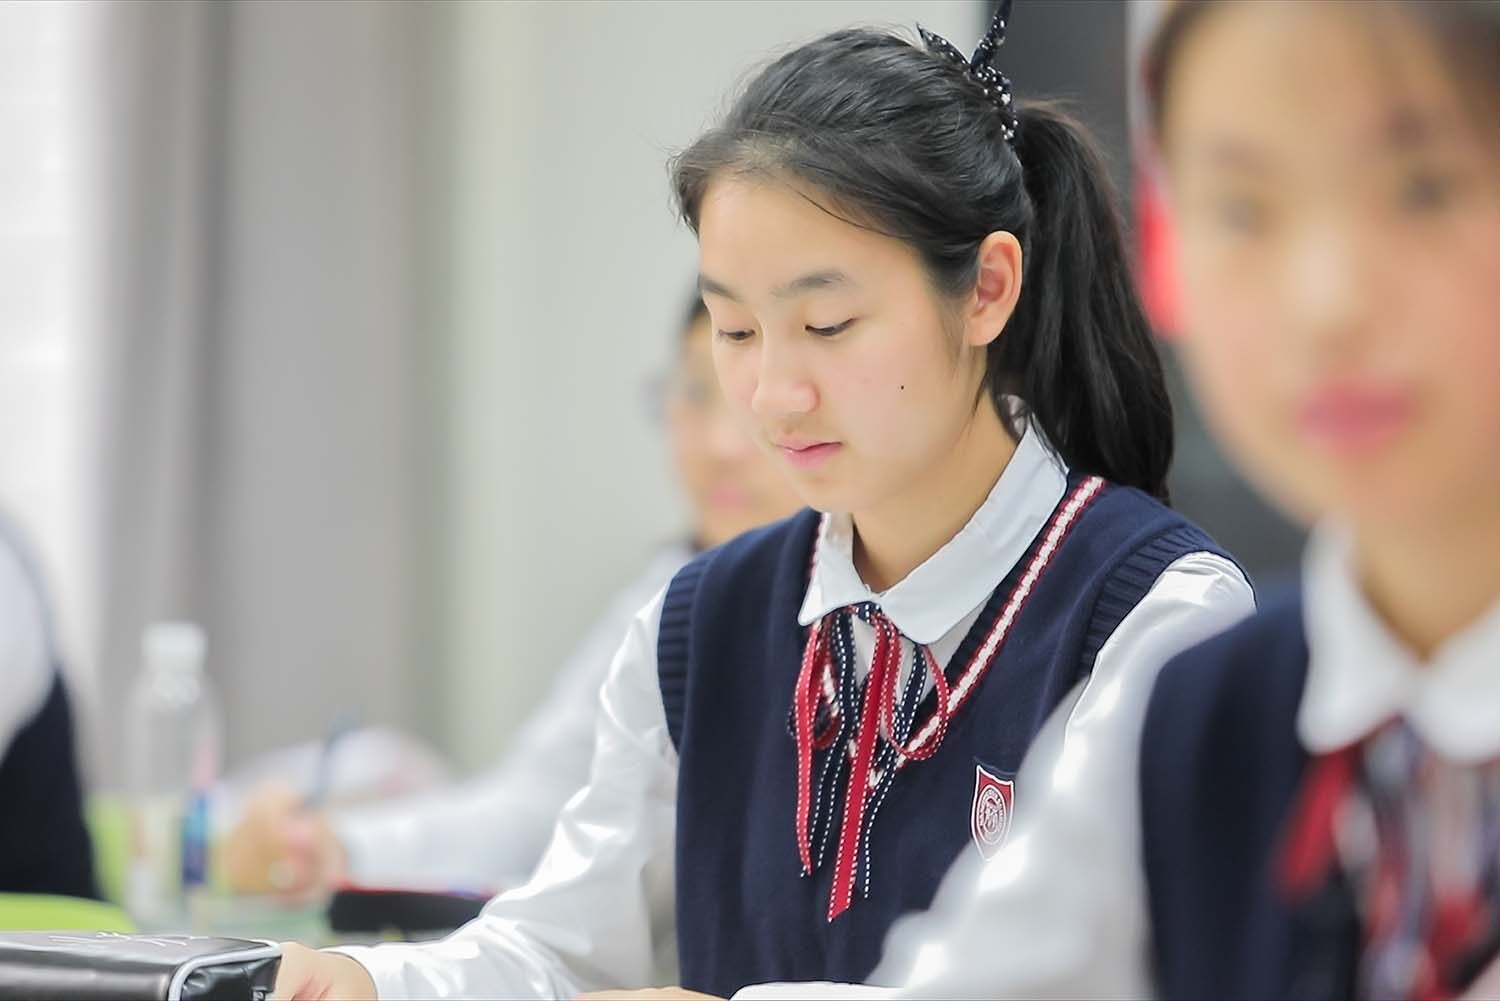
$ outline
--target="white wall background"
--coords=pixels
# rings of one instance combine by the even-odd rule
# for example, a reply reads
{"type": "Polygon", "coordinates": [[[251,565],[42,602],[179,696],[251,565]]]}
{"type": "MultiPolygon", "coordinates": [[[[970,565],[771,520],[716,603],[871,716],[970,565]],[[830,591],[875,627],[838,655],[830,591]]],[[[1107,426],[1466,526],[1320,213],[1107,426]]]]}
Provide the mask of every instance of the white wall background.
{"type": "Polygon", "coordinates": [[[987,9],[975,0],[753,2],[510,3],[460,4],[450,8],[451,177],[448,222],[452,229],[445,397],[447,404],[442,484],[442,742],[467,766],[489,762],[513,725],[532,705],[591,614],[638,566],[651,541],[669,536],[682,523],[656,433],[642,413],[642,383],[667,354],[695,272],[694,242],[670,211],[664,160],[712,120],[732,86],[776,49],[854,23],[930,27],[965,49],[978,38],[987,9]]]}

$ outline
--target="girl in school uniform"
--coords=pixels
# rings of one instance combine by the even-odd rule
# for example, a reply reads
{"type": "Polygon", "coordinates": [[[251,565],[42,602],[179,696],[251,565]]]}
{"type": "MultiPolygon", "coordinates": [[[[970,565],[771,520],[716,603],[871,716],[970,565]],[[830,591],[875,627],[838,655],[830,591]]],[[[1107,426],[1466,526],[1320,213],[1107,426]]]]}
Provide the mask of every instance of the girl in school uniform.
{"type": "Polygon", "coordinates": [[[1047,717],[1066,701],[1081,732],[1110,714],[1119,686],[1250,611],[1251,590],[1229,556],[1162,502],[1172,440],[1170,409],[1157,357],[1133,290],[1114,205],[1098,155],[1076,125],[1048,106],[1014,107],[1008,83],[991,62],[1006,30],[1003,9],[971,60],[925,31],[923,46],[867,29],[839,31],[794,49],[756,76],[723,121],[675,159],[672,178],[681,213],[700,238],[700,284],[715,328],[715,364],[727,397],[758,441],[784,464],[810,509],[696,558],[634,621],[605,684],[591,783],[564,811],[532,883],[492,901],[480,918],[441,943],[287,955],[279,996],[572,996],[584,991],[672,984],[714,995],[841,993],[869,976],[891,921],[926,904],[957,855],[991,853],[1049,791],[1015,782],[1022,756],[1047,717]]]}
{"type": "Polygon", "coordinates": [[[1253,618],[1168,663],[1146,709],[1138,781],[1095,792],[1141,848],[1129,857],[1110,850],[1118,834],[1072,834],[1069,857],[1007,858],[981,873],[955,871],[928,917],[897,930],[882,973],[921,995],[1145,994],[1178,997],[1443,998],[1500,994],[1495,972],[1476,982],[1500,946],[1500,320],[1500,4],[1194,3],[1171,12],[1149,67],[1160,145],[1177,212],[1189,366],[1216,430],[1270,497],[1315,524],[1298,592],[1267,602],[1253,618]],[[1050,877],[1071,868],[1072,919],[1036,906],[1050,877]],[[1013,964],[975,947],[1000,940],[1024,955],[1036,943],[1047,955],[1013,964]]]}

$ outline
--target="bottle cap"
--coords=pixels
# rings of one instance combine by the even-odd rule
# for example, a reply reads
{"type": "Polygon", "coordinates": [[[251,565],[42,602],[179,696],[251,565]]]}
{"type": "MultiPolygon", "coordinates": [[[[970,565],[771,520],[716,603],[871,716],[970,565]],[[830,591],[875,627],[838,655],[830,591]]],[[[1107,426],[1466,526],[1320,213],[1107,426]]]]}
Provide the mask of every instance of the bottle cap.
{"type": "Polygon", "coordinates": [[[181,622],[162,622],[150,624],[142,633],[142,659],[148,669],[201,672],[206,648],[205,633],[196,623],[181,622]]]}

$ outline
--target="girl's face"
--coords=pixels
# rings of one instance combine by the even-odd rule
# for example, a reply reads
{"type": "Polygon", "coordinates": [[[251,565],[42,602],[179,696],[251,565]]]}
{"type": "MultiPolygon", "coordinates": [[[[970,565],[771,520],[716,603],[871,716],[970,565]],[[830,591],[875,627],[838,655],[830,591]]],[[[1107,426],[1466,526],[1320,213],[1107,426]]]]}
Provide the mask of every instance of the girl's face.
{"type": "Polygon", "coordinates": [[[705,316],[695,323],[685,339],[671,379],[666,405],[667,429],[678,477],[691,503],[698,542],[707,547],[717,546],[749,530],[792,514],[801,504],[784,472],[758,449],[735,420],[719,387],[713,366],[710,323],[705,316]]]}
{"type": "Polygon", "coordinates": [[[874,233],[838,219],[788,185],[727,178],[710,184],[699,214],[701,284],[714,328],[714,360],[726,396],[754,440],[783,465],[806,502],[817,509],[850,512],[868,511],[910,489],[952,451],[973,419],[983,373],[983,354],[949,335],[942,306],[915,251],[900,241],[874,233]]]}
{"type": "Polygon", "coordinates": [[[1374,527],[1458,517],[1495,506],[1500,487],[1500,176],[1494,147],[1421,29],[1396,8],[1297,2],[1223,5],[1190,30],[1177,54],[1163,113],[1163,145],[1180,240],[1187,359],[1211,421],[1245,468],[1275,499],[1304,518],[1327,513],[1374,527]]]}

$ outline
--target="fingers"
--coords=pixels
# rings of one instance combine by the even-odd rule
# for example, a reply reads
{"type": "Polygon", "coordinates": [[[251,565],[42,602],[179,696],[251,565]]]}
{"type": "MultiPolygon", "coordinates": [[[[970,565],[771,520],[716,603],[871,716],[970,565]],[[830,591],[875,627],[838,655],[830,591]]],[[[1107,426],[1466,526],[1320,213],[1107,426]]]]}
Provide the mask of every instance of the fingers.
{"type": "Polygon", "coordinates": [[[346,956],[313,950],[295,943],[283,943],[282,958],[274,989],[274,997],[280,1001],[322,1001],[327,998],[343,1001],[374,1001],[376,995],[374,982],[362,965],[346,956]]]}
{"type": "Polygon", "coordinates": [[[277,1001],[299,1001],[319,997],[311,990],[315,977],[316,953],[296,943],[282,943],[282,956],[276,979],[273,993],[277,1001]]]}
{"type": "Polygon", "coordinates": [[[305,809],[302,798],[286,785],[264,785],[251,796],[241,820],[224,840],[225,871],[231,887],[240,892],[269,892],[295,894],[322,888],[337,877],[341,854],[327,821],[321,814],[305,809]]]}
{"type": "Polygon", "coordinates": [[[274,843],[274,832],[285,809],[286,792],[274,786],[263,786],[250,797],[240,820],[224,839],[221,846],[226,874],[232,889],[242,892],[264,892],[269,889],[268,869],[279,853],[274,843]]]}

